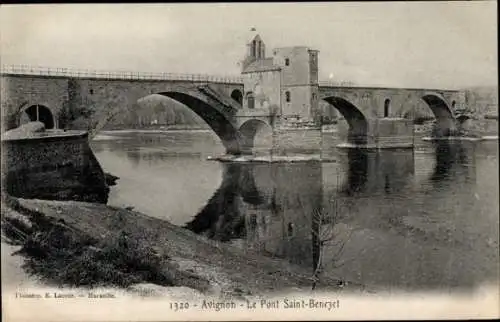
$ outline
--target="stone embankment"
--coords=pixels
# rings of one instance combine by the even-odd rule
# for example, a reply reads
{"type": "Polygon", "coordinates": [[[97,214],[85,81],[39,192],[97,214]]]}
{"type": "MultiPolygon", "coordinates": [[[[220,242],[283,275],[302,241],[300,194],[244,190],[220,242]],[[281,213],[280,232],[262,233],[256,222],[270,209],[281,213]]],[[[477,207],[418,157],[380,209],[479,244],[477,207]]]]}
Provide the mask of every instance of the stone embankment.
{"type": "Polygon", "coordinates": [[[22,198],[36,198],[56,200],[75,200],[106,203],[109,191],[109,183],[117,180],[105,174],[90,147],[87,132],[79,131],[45,130],[43,123],[39,122],[31,122],[2,134],[2,173],[1,177],[2,187],[8,194],[22,198]]]}

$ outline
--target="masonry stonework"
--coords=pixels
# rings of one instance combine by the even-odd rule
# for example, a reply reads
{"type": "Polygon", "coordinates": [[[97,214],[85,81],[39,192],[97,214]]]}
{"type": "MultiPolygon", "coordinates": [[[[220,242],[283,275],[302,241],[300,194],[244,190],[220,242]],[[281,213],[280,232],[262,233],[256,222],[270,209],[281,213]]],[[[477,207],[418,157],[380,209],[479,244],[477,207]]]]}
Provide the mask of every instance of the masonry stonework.
{"type": "Polygon", "coordinates": [[[6,189],[6,192],[17,197],[30,198],[89,201],[107,203],[109,189],[106,183],[104,173],[93,153],[88,142],[88,134],[84,132],[76,133],[60,133],[56,135],[46,135],[38,137],[15,139],[2,139],[2,189],[6,189]]]}

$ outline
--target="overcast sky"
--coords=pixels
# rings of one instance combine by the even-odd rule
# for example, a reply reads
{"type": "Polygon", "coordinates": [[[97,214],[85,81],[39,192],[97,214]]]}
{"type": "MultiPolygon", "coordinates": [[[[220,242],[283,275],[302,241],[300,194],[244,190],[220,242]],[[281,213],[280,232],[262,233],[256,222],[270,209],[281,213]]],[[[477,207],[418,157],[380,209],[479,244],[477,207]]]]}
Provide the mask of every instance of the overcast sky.
{"type": "Polygon", "coordinates": [[[0,7],[0,44],[2,64],[24,64],[57,67],[183,73],[239,74],[238,61],[242,59],[251,26],[255,27],[266,44],[268,56],[272,48],[290,46],[308,46],[319,50],[320,80],[329,79],[351,81],[359,84],[410,87],[432,87],[451,88],[497,84],[497,2],[428,2],[332,3],[168,4],[140,4],[17,5],[0,7]]]}

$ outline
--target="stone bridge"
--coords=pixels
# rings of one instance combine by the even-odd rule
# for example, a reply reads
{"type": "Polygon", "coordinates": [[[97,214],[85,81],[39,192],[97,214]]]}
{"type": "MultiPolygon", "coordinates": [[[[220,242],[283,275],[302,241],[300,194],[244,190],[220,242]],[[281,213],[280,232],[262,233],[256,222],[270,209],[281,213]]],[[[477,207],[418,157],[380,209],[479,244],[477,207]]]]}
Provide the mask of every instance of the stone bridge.
{"type": "MultiPolygon", "coordinates": [[[[255,134],[260,127],[269,125],[277,134],[278,140],[273,143],[273,148],[299,142],[302,150],[321,141],[322,114],[317,112],[314,120],[301,127],[307,131],[288,130],[274,130],[285,124],[288,116],[270,108],[243,108],[244,87],[242,78],[234,77],[155,73],[106,72],[82,71],[63,69],[40,69],[23,66],[19,67],[2,67],[1,86],[2,132],[20,124],[22,114],[28,114],[30,119],[44,122],[47,128],[62,128],[62,110],[91,107],[95,119],[107,122],[110,116],[130,108],[140,99],[151,94],[159,94],[182,103],[202,118],[221,139],[228,152],[232,154],[251,153],[255,134]]],[[[390,147],[413,147],[413,124],[411,119],[405,117],[419,104],[425,104],[436,117],[438,128],[442,135],[449,135],[456,131],[456,117],[465,107],[465,94],[460,91],[420,89],[406,89],[346,87],[332,86],[320,83],[318,95],[320,103],[309,107],[312,116],[314,109],[320,110],[322,105],[332,106],[344,116],[348,125],[346,141],[379,148],[390,147]]],[[[98,124],[95,128],[100,129],[104,124],[98,124]]]]}
{"type": "MultiPolygon", "coordinates": [[[[163,74],[94,72],[59,69],[33,69],[29,68],[3,69],[1,77],[1,100],[3,131],[18,126],[22,114],[26,112],[31,120],[39,120],[45,123],[47,128],[61,128],[61,113],[65,107],[76,109],[82,106],[93,108],[98,120],[131,107],[140,99],[152,94],[160,94],[183,104],[200,116],[214,131],[221,139],[229,153],[239,153],[239,130],[246,121],[259,119],[261,113],[238,113],[241,109],[243,85],[238,77],[209,76],[203,75],[163,74]]],[[[264,119],[270,117],[264,115],[264,119]]]]}
{"type": "Polygon", "coordinates": [[[348,87],[330,86],[323,84],[318,90],[323,111],[326,105],[330,105],[340,112],[349,125],[347,141],[358,144],[374,145],[380,147],[387,145],[394,147],[398,145],[398,140],[402,143],[412,141],[408,138],[413,136],[413,120],[407,116],[413,114],[417,106],[424,105],[430,110],[436,119],[438,135],[443,136],[453,135],[457,129],[456,118],[458,114],[462,115],[466,103],[465,92],[449,90],[390,88],[356,87],[348,87]]]}

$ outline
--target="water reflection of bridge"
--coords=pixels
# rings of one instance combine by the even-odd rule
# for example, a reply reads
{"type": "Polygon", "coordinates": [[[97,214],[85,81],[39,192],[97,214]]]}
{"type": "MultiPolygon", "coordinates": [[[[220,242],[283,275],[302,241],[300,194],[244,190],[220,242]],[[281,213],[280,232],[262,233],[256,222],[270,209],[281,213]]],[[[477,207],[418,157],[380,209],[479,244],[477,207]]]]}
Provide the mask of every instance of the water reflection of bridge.
{"type": "MultiPolygon", "coordinates": [[[[406,215],[410,211],[418,211],[416,201],[425,202],[424,197],[463,177],[473,181],[475,168],[467,165],[475,163],[473,145],[456,144],[443,141],[435,146],[434,153],[422,155],[407,150],[373,153],[360,150],[349,150],[339,155],[337,163],[322,163],[318,162],[285,164],[243,164],[229,163],[224,165],[223,182],[208,203],[186,227],[216,240],[228,241],[234,239],[242,239],[246,247],[256,249],[268,255],[285,258],[293,263],[313,267],[318,259],[321,239],[324,234],[325,226],[335,226],[340,223],[356,223],[366,228],[375,230],[398,229],[396,217],[406,215]],[[322,224],[317,224],[320,215],[322,224]]],[[[340,231],[332,229],[333,234],[343,235],[340,231]]]]}

